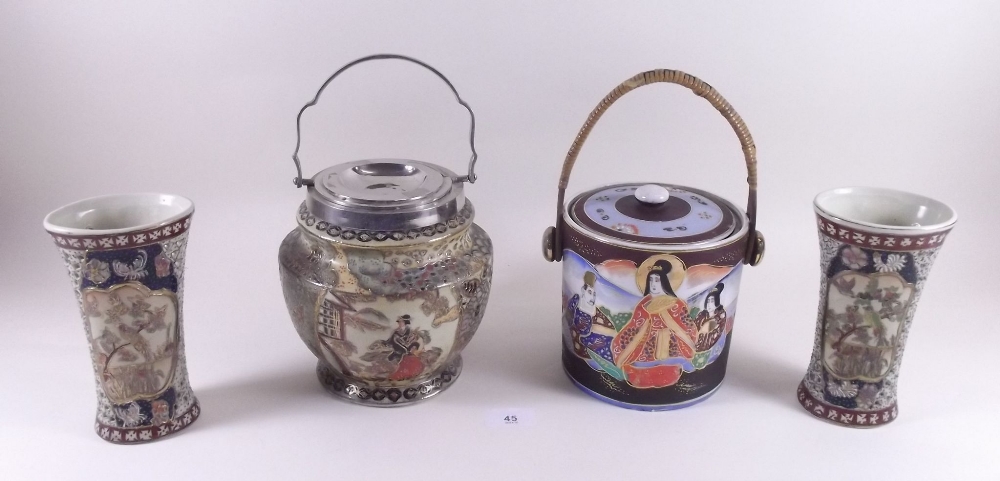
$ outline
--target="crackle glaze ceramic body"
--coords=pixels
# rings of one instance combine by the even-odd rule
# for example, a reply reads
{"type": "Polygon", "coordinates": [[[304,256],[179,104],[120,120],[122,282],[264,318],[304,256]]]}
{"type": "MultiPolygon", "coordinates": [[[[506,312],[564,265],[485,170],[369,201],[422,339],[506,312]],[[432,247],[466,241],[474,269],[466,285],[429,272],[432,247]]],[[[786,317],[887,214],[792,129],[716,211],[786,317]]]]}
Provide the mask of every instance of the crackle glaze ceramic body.
{"type": "Polygon", "coordinates": [[[839,424],[855,427],[875,427],[894,421],[898,415],[896,388],[905,343],[919,299],[933,262],[957,219],[953,210],[943,203],[922,196],[887,189],[855,187],[837,189],[822,193],[814,201],[821,251],[821,291],[813,354],[805,377],[798,389],[797,395],[801,405],[814,416],[839,424]]]}
{"type": "Polygon", "coordinates": [[[80,309],[96,379],[98,409],[95,430],[106,441],[125,444],[144,442],[170,435],[187,427],[200,415],[200,408],[188,382],[184,351],[182,314],[184,258],[193,209],[192,201],[178,196],[159,194],[130,194],[87,199],[56,209],[45,218],[44,226],[56,243],[67,267],[80,309]]]}
{"type": "Polygon", "coordinates": [[[612,91],[591,114],[567,155],[559,188],[559,214],[556,226],[548,229],[542,244],[546,259],[563,261],[562,303],[563,367],[573,382],[586,393],[617,406],[645,410],[666,410],[684,407],[705,399],[719,387],[725,375],[743,266],[759,262],[763,254],[763,238],[756,229],[756,162],[754,144],[743,122],[728,103],[712,88],[692,76],[677,71],[659,70],[639,74],[612,91]],[[750,188],[747,213],[721,198],[703,190],[661,183],[627,183],[600,187],[583,193],[564,205],[564,194],[573,164],[594,123],[613,102],[632,89],[658,81],[684,85],[706,99],[729,120],[743,144],[750,188]]]}
{"type": "Polygon", "coordinates": [[[442,73],[418,60],[391,53],[361,58],[342,67],[327,79],[313,100],[301,109],[298,121],[335,77],[350,67],[369,60],[402,60],[423,66],[445,82],[471,117],[469,171],[464,177],[433,163],[403,159],[369,159],[334,165],[307,179],[303,178],[297,148],[293,156],[297,171],[295,186],[307,188],[306,199],[298,211],[298,226],[284,239],[279,250],[280,275],[287,306],[297,332],[318,359],[317,374],[322,385],[332,393],[351,402],[374,406],[401,406],[434,396],[453,384],[462,369],[461,355],[483,318],[490,289],[493,262],[491,240],[473,221],[475,208],[465,196],[464,184],[476,181],[475,118],[472,110],[442,73]]]}

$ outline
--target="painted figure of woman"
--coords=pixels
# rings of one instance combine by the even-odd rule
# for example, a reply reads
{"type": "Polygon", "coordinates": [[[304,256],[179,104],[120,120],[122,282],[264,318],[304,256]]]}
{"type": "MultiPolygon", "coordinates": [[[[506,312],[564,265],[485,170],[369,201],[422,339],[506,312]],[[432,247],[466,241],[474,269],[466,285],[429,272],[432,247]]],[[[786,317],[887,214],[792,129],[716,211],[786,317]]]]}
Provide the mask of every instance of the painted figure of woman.
{"type": "Polygon", "coordinates": [[[721,294],[724,288],[724,284],[720,282],[708,294],[704,302],[703,310],[699,312],[695,322],[695,326],[698,332],[696,344],[696,351],[700,352],[709,350],[715,345],[725,332],[727,324],[727,314],[721,303],[721,294]]]}
{"type": "Polygon", "coordinates": [[[389,361],[399,361],[396,369],[390,376],[390,380],[403,380],[415,377],[423,371],[424,367],[419,355],[422,346],[421,337],[410,328],[410,315],[401,315],[397,320],[397,329],[393,331],[388,342],[393,351],[388,356],[389,361]]]}
{"type": "Polygon", "coordinates": [[[621,369],[630,385],[640,388],[666,387],[677,383],[682,373],[681,366],[676,364],[644,364],[671,358],[684,358],[690,360],[694,355],[698,331],[688,323],[688,307],[684,301],[677,298],[671,285],[669,275],[674,268],[670,261],[661,259],[655,262],[646,276],[644,296],[634,309],[631,319],[613,339],[611,349],[615,365],[621,369]]]}

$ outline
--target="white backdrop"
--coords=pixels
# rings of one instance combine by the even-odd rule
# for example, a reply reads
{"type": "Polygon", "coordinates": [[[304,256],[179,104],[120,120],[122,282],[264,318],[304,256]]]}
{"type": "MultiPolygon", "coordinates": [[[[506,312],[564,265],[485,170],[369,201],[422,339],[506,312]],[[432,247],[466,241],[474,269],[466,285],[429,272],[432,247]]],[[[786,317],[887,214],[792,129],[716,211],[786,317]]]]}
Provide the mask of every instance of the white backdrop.
{"type": "MultiPolygon", "coordinates": [[[[1000,144],[1000,3],[907,2],[896,5],[832,2],[677,3],[655,2],[67,2],[0,2],[0,479],[105,479],[127,475],[147,479],[359,479],[390,475],[405,479],[698,479],[735,475],[735,479],[944,479],[997,478],[1000,421],[994,297],[1000,285],[994,273],[1000,144]],[[314,379],[314,359],[295,334],[283,303],[277,276],[277,249],[305,193],[292,187],[295,114],[333,70],[355,58],[380,51],[414,55],[446,73],[477,113],[480,181],[466,190],[496,247],[495,287],[483,325],[465,353],[465,371],[456,385],[440,397],[411,408],[380,410],[338,403],[314,379]],[[720,391],[705,403],[676,412],[642,413],[611,407],[580,393],[563,375],[559,359],[559,266],[542,261],[538,239],[552,221],[560,162],[586,115],[609,90],[635,73],[655,68],[679,68],[707,80],[729,99],[747,122],[759,148],[760,226],[769,243],[763,265],[745,270],[729,373],[720,391]],[[162,442],[130,447],[110,445],[92,433],[95,400],[84,334],[61,261],[40,223],[46,212],[73,200],[110,192],[161,191],[186,195],[197,203],[188,252],[185,308],[188,366],[204,415],[190,429],[162,442]],[[794,394],[811,352],[818,290],[818,247],[810,200],[820,190],[843,185],[874,185],[916,191],[950,203],[961,216],[932,273],[911,332],[899,390],[901,417],[888,427],[856,431],[820,422],[799,408],[794,394]],[[510,427],[496,421],[503,412],[524,420],[510,427]]],[[[359,67],[337,80],[304,119],[303,163],[307,175],[334,163],[383,155],[429,160],[462,171],[467,159],[467,116],[436,77],[402,61],[383,61],[359,67]]],[[[739,143],[725,121],[703,100],[673,85],[637,90],[616,104],[598,125],[577,164],[570,193],[603,183],[647,179],[705,188],[742,204],[747,193],[739,143]]]]}

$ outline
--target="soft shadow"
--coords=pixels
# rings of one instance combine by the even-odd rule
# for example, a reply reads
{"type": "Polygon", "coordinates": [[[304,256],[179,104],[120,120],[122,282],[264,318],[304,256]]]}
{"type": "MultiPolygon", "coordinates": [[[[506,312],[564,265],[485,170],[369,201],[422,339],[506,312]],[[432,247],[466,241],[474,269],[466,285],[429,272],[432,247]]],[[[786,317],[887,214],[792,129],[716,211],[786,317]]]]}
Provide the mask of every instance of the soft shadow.
{"type": "Polygon", "coordinates": [[[510,397],[513,390],[528,396],[540,390],[575,396],[583,396],[563,372],[561,357],[562,342],[561,331],[560,291],[558,281],[543,285],[539,279],[545,277],[525,268],[522,277],[535,280],[529,283],[522,279],[495,284],[483,323],[463,355],[464,365],[463,382],[477,385],[476,397],[479,401],[510,397]]]}
{"type": "MultiPolygon", "coordinates": [[[[567,392],[578,394],[579,392],[566,375],[562,367],[561,352],[561,338],[558,331],[554,334],[544,331],[537,331],[511,340],[514,344],[492,343],[474,353],[475,359],[466,356],[466,362],[473,365],[481,375],[491,378],[494,382],[515,388],[519,385],[532,390],[540,389],[567,392]]],[[[558,321],[548,319],[553,323],[558,321]]],[[[539,322],[547,321],[542,318],[539,322]]]]}
{"type": "Polygon", "coordinates": [[[757,397],[768,398],[776,403],[788,406],[797,411],[804,412],[798,403],[796,396],[796,390],[805,375],[806,366],[796,366],[776,360],[758,351],[751,349],[741,349],[730,353],[724,386],[728,388],[747,392],[757,397]]]}
{"type": "Polygon", "coordinates": [[[205,387],[198,387],[194,390],[203,412],[198,424],[204,428],[219,424],[237,424],[243,422],[250,422],[287,413],[294,406],[328,396],[318,382],[313,368],[296,365],[294,369],[290,367],[280,371],[267,372],[233,381],[205,387]]]}

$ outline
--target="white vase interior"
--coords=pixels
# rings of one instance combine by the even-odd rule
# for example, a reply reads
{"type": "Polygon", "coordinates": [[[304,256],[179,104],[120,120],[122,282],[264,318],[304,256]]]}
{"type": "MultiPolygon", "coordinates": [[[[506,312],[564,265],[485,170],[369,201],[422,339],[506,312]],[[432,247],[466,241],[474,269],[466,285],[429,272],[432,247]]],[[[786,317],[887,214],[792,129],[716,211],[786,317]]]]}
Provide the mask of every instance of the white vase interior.
{"type": "Polygon", "coordinates": [[[46,230],[50,232],[73,235],[111,234],[151,228],[177,220],[193,212],[193,201],[177,195],[150,193],[111,195],[91,198],[78,201],[59,208],[47,215],[43,223],[46,230]]]}
{"type": "Polygon", "coordinates": [[[813,201],[818,212],[835,218],[865,226],[890,230],[910,230],[931,231],[948,227],[956,222],[958,216],[951,207],[939,201],[920,195],[891,189],[868,187],[845,187],[822,192],[813,201]]]}

